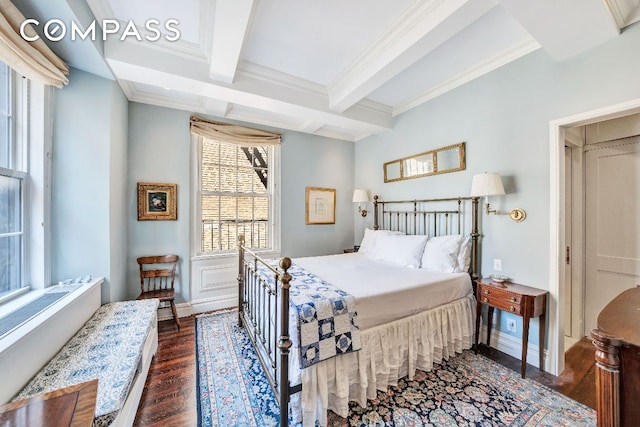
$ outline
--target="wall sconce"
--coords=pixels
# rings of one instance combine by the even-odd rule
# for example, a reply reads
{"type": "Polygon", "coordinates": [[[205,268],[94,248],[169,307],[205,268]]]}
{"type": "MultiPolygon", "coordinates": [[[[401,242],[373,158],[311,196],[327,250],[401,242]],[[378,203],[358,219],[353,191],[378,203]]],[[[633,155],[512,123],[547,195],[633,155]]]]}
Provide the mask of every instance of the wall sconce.
{"type": "Polygon", "coordinates": [[[496,195],[504,195],[505,193],[501,178],[499,173],[492,172],[490,173],[484,172],[486,173],[478,174],[473,176],[471,192],[471,197],[486,197],[486,202],[485,209],[487,214],[502,215],[509,215],[512,220],[516,222],[521,222],[526,218],[526,214],[524,210],[519,208],[514,209],[509,212],[501,212],[490,208],[489,196],[496,195]]]}
{"type": "Polygon", "coordinates": [[[354,189],[352,201],[354,203],[358,203],[358,210],[362,217],[366,217],[368,212],[366,209],[362,209],[361,204],[369,202],[369,197],[367,189],[354,189]]]}

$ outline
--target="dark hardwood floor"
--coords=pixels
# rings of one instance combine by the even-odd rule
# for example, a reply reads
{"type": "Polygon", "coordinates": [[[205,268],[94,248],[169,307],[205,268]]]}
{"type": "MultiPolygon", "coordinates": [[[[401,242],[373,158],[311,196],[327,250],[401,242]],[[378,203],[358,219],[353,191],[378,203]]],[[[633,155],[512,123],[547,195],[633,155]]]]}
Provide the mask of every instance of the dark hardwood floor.
{"type": "MultiPolygon", "coordinates": [[[[159,323],[159,347],[151,366],[135,421],[136,426],[178,427],[183,426],[196,426],[196,393],[195,316],[181,318],[181,330],[178,332],[173,321],[164,321],[159,323]]],[[[594,348],[589,339],[583,339],[566,353],[565,359],[566,369],[559,377],[540,371],[531,365],[527,365],[527,377],[537,381],[570,397],[590,407],[595,408],[594,348]]],[[[520,369],[520,361],[494,349],[480,346],[480,353],[519,373],[520,369]]]]}

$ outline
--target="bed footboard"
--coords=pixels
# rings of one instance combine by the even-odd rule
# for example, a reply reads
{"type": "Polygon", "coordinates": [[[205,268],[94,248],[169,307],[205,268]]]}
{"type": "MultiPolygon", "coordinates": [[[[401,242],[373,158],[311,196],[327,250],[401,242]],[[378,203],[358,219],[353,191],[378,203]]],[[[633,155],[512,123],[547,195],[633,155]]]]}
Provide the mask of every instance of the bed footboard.
{"type": "Polygon", "coordinates": [[[280,272],[245,246],[244,236],[240,234],[239,239],[238,303],[238,325],[245,328],[252,342],[264,371],[278,401],[280,412],[280,426],[288,426],[288,405],[290,395],[301,388],[290,388],[289,375],[289,354],[292,343],[289,334],[289,293],[291,277],[288,271],[291,265],[291,258],[285,257],[279,261],[280,272]],[[266,273],[272,280],[265,278],[266,273]]]}

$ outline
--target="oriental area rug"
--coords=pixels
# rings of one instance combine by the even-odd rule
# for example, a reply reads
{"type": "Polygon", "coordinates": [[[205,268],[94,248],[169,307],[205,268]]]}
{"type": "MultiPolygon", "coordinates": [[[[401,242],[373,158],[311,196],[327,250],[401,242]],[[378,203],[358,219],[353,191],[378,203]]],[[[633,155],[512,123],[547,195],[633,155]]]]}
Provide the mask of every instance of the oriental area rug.
{"type": "MultiPolygon", "coordinates": [[[[522,379],[519,374],[469,350],[438,365],[429,372],[418,371],[412,381],[400,380],[397,386],[382,392],[364,408],[352,403],[348,420],[329,412],[328,419],[331,427],[377,426],[596,426],[595,411],[549,388],[529,379],[522,379]]],[[[237,311],[231,310],[196,317],[196,340],[198,391],[198,427],[226,426],[277,426],[279,417],[277,403],[245,331],[237,326],[237,311]]]]}

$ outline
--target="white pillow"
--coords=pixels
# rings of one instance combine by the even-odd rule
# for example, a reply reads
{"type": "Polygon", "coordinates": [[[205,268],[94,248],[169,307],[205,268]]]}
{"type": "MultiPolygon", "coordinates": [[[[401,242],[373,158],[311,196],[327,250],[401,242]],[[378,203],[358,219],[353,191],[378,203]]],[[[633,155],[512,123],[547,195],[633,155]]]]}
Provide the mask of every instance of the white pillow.
{"type": "Polygon", "coordinates": [[[378,234],[376,239],[374,252],[370,256],[371,258],[411,268],[419,268],[421,260],[428,237],[423,235],[378,234]]]}
{"type": "Polygon", "coordinates": [[[404,235],[404,233],[396,231],[384,230],[373,230],[366,227],[364,234],[364,236],[359,248],[358,252],[370,255],[375,252],[376,241],[376,237],[382,235],[404,235]]]}
{"type": "Polygon", "coordinates": [[[463,239],[461,235],[448,235],[446,236],[439,236],[430,238],[427,242],[424,251],[421,261],[422,268],[443,272],[448,272],[450,273],[459,272],[459,255],[461,243],[463,239]]]}
{"type": "Polygon", "coordinates": [[[458,268],[456,272],[461,272],[465,273],[469,271],[471,258],[471,238],[472,237],[468,236],[464,239],[462,235],[458,255],[458,268]]]}

